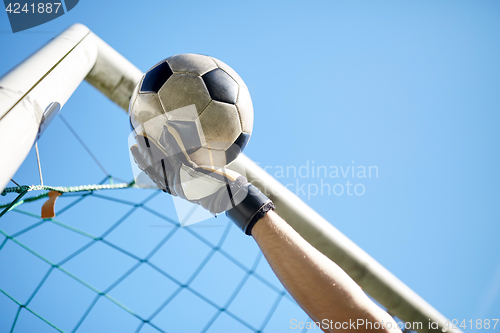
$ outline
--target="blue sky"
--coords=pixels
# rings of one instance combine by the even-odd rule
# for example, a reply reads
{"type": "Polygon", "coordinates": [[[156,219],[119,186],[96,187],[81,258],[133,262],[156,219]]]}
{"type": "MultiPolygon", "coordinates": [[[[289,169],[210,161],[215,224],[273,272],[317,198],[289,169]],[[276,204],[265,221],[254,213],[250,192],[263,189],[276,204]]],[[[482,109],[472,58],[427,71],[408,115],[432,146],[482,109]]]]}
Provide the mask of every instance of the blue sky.
{"type": "MultiPolygon", "coordinates": [[[[6,14],[0,14],[0,74],[5,72],[72,23],[82,22],[144,72],[160,60],[177,53],[202,53],[221,59],[237,71],[249,87],[255,110],[254,132],[245,153],[274,174],[282,167],[297,168],[308,165],[344,168],[377,166],[378,177],[362,178],[350,175],[335,177],[279,177],[286,184],[318,212],[446,316],[460,320],[497,318],[500,311],[500,233],[498,153],[500,116],[500,38],[500,4],[496,1],[382,1],[245,2],[147,1],[143,2],[82,0],[72,11],[51,22],[24,32],[11,34],[6,14]],[[364,187],[364,195],[315,194],[298,191],[297,183],[311,189],[326,183],[339,189],[348,182],[364,187]]],[[[61,112],[112,175],[129,180],[132,176],[127,149],[128,122],[124,112],[83,82],[61,112]]],[[[99,182],[104,176],[58,118],[39,141],[45,183],[53,185],[79,185],[99,182]]],[[[60,219],[91,228],[87,221],[98,217],[104,222],[119,218],[123,208],[97,200],[86,212],[97,211],[90,215],[63,212],[60,219]]],[[[24,184],[39,183],[33,151],[13,179],[24,184]]],[[[153,198],[155,209],[171,216],[171,198],[161,196],[153,198]]],[[[239,260],[246,260],[234,240],[244,240],[232,228],[227,240],[233,239],[229,248],[239,260]]],[[[127,247],[131,236],[117,234],[115,241],[127,247]]],[[[143,200],[147,195],[126,193],[122,195],[135,202],[143,200]]],[[[149,228],[148,237],[166,233],[168,228],[149,228]]],[[[287,327],[287,312],[283,309],[282,322],[275,331],[287,327]]],[[[12,212],[6,217],[12,224],[22,218],[12,212]]],[[[195,230],[209,239],[210,228],[195,230]]],[[[84,264],[71,266],[74,271],[91,263],[82,259],[84,264]]],[[[225,219],[204,222],[225,225],[225,219]]],[[[36,212],[40,207],[30,203],[31,211],[36,212]]],[[[116,260],[116,265],[128,267],[126,263],[116,260]]],[[[49,229],[39,231],[54,236],[49,229]]],[[[22,291],[24,284],[13,287],[22,291]]],[[[138,303],[147,308],[149,302],[138,303]]]]}

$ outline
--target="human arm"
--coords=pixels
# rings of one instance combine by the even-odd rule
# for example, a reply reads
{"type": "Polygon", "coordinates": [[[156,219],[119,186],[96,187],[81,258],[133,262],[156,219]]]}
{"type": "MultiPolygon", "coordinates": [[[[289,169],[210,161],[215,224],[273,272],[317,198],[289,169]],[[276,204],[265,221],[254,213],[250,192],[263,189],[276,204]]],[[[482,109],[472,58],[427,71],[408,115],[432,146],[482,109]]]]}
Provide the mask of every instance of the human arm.
{"type": "MultiPolygon", "coordinates": [[[[271,211],[258,221],[252,229],[252,235],[278,278],[296,301],[313,320],[322,323],[326,318],[327,326],[321,328],[326,332],[332,332],[336,322],[343,323],[356,322],[360,319],[374,323],[384,323],[385,329],[373,329],[377,332],[400,332],[394,319],[369,299],[359,286],[337,265],[307,242],[275,212],[271,211]],[[392,329],[386,329],[390,321],[392,329]]],[[[349,328],[337,330],[338,331],[349,331],[349,328]]]]}
{"type": "MultiPolygon", "coordinates": [[[[292,229],[287,223],[271,210],[274,206],[271,201],[243,177],[231,170],[210,168],[194,165],[183,150],[173,144],[163,147],[141,135],[136,135],[137,145],[131,147],[131,151],[139,167],[164,191],[202,206],[215,214],[225,212],[243,232],[254,237],[274,271],[285,287],[301,306],[315,321],[332,323],[325,332],[329,332],[339,322],[345,327],[345,323],[362,321],[380,324],[391,322],[391,330],[377,329],[373,331],[398,333],[397,325],[391,317],[371,301],[354,281],[337,265],[314,248],[292,229]]],[[[169,142],[175,143],[175,138],[169,137],[169,142]]]]}

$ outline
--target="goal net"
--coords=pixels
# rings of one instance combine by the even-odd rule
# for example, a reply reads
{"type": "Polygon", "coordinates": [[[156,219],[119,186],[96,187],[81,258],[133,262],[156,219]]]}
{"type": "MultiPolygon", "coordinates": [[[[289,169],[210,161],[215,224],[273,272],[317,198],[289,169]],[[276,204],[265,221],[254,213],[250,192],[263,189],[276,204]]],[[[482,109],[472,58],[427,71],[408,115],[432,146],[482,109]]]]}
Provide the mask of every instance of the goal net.
{"type": "MultiPolygon", "coordinates": [[[[289,329],[292,318],[303,323],[309,318],[294,301],[276,278],[252,238],[246,236],[223,216],[186,227],[181,226],[171,197],[159,190],[135,188],[133,182],[122,182],[103,172],[92,185],[71,187],[11,186],[2,193],[0,209],[4,213],[0,220],[0,314],[0,332],[91,332],[277,332],[289,329]],[[48,189],[64,192],[55,203],[56,218],[41,219],[40,210],[47,197],[48,189]]],[[[86,143],[71,125],[71,107],[65,110],[67,118],[56,118],[45,138],[39,141],[41,166],[64,164],[69,160],[80,165],[76,170],[111,170],[119,168],[99,161],[99,153],[91,153],[96,148],[86,143]],[[81,153],[83,149],[73,149],[73,155],[55,154],[49,163],[43,153],[49,147],[58,145],[57,140],[65,140],[88,150],[89,154],[81,153]]],[[[33,150],[14,180],[21,184],[26,172],[38,177],[33,150]]],[[[88,119],[95,119],[103,109],[89,110],[88,119]]],[[[109,146],[120,146],[124,144],[118,140],[108,142],[109,146]]]]}

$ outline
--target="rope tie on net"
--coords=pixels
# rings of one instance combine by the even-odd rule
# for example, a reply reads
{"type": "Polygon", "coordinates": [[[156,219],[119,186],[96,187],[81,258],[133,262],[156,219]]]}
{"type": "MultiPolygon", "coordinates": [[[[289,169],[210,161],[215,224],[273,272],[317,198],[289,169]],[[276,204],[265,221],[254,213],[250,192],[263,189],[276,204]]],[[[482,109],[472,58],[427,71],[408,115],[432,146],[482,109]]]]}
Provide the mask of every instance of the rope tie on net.
{"type": "Polygon", "coordinates": [[[49,192],[57,192],[62,194],[66,193],[83,192],[92,192],[97,190],[116,189],[120,189],[132,187],[135,185],[135,181],[128,183],[106,184],[83,185],[79,186],[71,186],[67,187],[63,186],[28,185],[24,185],[5,188],[0,195],[4,196],[10,193],[18,193],[18,196],[12,201],[6,204],[0,205],[0,209],[4,208],[0,214],[0,218],[10,210],[24,203],[35,201],[44,198],[49,197],[49,192]],[[39,190],[50,191],[22,200],[22,199],[28,192],[33,191],[41,191],[39,190]]]}

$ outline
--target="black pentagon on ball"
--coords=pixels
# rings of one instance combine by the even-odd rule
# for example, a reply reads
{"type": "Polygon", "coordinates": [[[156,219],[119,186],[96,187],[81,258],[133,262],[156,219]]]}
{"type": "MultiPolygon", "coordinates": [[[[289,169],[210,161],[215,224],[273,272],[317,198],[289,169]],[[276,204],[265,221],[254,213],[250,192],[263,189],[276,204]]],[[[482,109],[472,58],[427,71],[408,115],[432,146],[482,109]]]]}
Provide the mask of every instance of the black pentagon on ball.
{"type": "Polygon", "coordinates": [[[170,67],[167,62],[163,62],[146,73],[141,86],[140,92],[152,92],[157,93],[163,85],[173,73],[170,67]]]}
{"type": "Polygon", "coordinates": [[[247,144],[250,138],[251,134],[242,132],[232,145],[227,149],[225,153],[226,155],[226,163],[230,163],[232,161],[243,151],[247,144]]]}
{"type": "Polygon", "coordinates": [[[203,79],[211,97],[214,100],[231,104],[235,104],[237,100],[238,92],[238,86],[237,82],[232,79],[228,74],[219,68],[217,68],[201,76],[203,79]]]}

